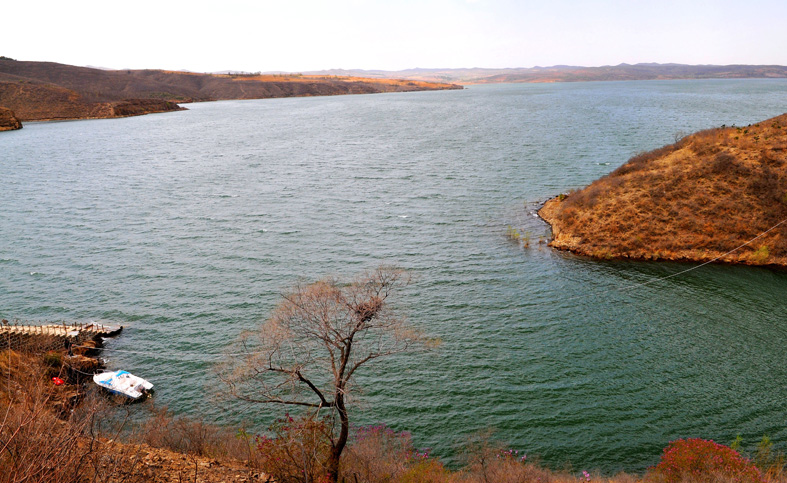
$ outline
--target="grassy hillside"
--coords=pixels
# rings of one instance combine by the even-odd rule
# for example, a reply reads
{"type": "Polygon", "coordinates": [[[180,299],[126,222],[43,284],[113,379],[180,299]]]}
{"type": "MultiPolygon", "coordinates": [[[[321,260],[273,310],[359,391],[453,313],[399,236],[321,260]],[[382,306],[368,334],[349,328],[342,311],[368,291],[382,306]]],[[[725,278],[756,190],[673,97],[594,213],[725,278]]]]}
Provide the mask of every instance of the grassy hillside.
{"type": "Polygon", "coordinates": [[[104,70],[46,62],[26,62],[0,58],[0,106],[12,109],[21,121],[37,120],[114,117],[164,111],[178,108],[172,103],[232,99],[255,99],[281,97],[333,95],[451,89],[460,89],[460,86],[410,80],[372,79],[353,77],[288,75],[232,75],[204,74],[155,70],[104,70]]]}
{"type": "Polygon", "coordinates": [[[787,114],[746,127],[724,127],[698,132],[662,148],[635,156],[616,170],[581,190],[548,201],[539,213],[552,227],[554,237],[549,246],[599,258],[623,258],[657,260],[709,261],[720,257],[721,262],[760,265],[787,266],[787,114]]]}

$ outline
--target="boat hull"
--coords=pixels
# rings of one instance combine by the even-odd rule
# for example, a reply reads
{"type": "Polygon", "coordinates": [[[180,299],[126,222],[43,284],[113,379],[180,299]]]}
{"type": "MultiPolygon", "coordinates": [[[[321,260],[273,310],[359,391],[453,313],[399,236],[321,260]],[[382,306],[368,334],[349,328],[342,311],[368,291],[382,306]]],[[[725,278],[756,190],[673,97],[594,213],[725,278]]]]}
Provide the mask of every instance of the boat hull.
{"type": "Polygon", "coordinates": [[[151,383],[142,378],[121,370],[122,371],[107,372],[94,375],[93,380],[98,385],[111,393],[120,395],[133,400],[137,400],[149,394],[153,387],[151,383]]]}

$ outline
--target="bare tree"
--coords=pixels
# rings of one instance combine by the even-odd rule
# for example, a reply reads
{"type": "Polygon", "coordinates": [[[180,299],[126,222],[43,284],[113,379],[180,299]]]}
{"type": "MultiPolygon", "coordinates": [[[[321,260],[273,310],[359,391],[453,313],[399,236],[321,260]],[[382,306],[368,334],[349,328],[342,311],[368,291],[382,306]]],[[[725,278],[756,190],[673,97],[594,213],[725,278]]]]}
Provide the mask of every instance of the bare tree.
{"type": "Polygon", "coordinates": [[[258,330],[243,337],[244,356],[242,363],[236,363],[233,371],[222,375],[233,395],[245,401],[306,407],[315,414],[321,411],[329,414],[335,426],[330,435],[330,450],[325,464],[331,482],[337,482],[341,455],[347,443],[350,423],[348,409],[351,398],[353,377],[361,367],[382,357],[408,350],[420,337],[389,304],[392,294],[409,283],[409,278],[403,270],[382,266],[373,271],[365,273],[346,284],[332,278],[305,285],[298,285],[283,297],[271,316],[258,330]]]}

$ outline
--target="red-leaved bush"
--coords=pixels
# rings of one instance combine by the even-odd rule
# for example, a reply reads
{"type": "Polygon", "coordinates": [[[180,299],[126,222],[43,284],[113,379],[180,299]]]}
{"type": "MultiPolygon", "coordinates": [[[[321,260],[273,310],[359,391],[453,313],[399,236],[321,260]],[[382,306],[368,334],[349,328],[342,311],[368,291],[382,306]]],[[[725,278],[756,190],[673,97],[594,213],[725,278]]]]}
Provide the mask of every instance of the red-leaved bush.
{"type": "Polygon", "coordinates": [[[652,469],[654,473],[660,474],[667,483],[675,483],[688,480],[699,481],[709,478],[722,477],[727,480],[731,480],[743,483],[764,481],[759,469],[751,462],[729,447],[707,440],[695,438],[672,441],[664,450],[660,462],[652,469]]]}

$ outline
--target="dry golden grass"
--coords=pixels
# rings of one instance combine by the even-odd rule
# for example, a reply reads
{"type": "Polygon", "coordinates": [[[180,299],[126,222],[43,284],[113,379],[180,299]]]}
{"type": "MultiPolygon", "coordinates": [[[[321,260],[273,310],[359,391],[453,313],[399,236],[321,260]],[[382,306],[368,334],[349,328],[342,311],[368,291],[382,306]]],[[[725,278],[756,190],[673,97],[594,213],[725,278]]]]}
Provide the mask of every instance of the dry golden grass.
{"type": "Polygon", "coordinates": [[[359,83],[382,86],[391,86],[413,88],[429,90],[434,89],[452,89],[461,88],[456,84],[436,81],[408,79],[382,78],[373,78],[353,76],[321,75],[306,75],[294,73],[270,74],[210,74],[165,70],[161,73],[172,75],[178,75],[198,77],[204,77],[227,78],[236,81],[247,81],[267,83],[275,82],[282,83],[359,83]]]}
{"type": "Polygon", "coordinates": [[[414,80],[379,78],[370,78],[346,76],[295,75],[284,74],[284,75],[233,76],[230,76],[237,80],[250,80],[262,82],[288,82],[303,83],[326,82],[343,82],[366,83],[374,85],[387,86],[403,86],[414,87],[424,89],[447,88],[456,87],[451,84],[446,83],[430,82],[414,80]]]}
{"type": "Polygon", "coordinates": [[[698,132],[662,148],[635,156],[619,168],[583,189],[549,201],[539,213],[553,227],[553,247],[599,258],[616,258],[709,261],[721,256],[721,262],[760,265],[787,266],[787,222],[732,253],[728,253],[787,219],[787,114],[746,127],[724,127],[698,132]]]}

